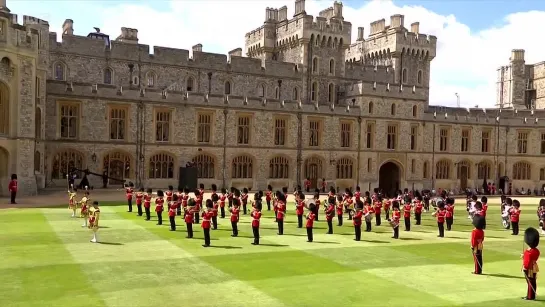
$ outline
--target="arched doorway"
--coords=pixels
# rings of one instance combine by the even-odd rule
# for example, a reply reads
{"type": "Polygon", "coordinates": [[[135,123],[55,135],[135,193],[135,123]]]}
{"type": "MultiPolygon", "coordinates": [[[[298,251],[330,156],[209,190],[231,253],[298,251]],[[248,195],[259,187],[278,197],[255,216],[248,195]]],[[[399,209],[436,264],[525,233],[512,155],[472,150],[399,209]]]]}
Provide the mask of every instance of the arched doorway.
{"type": "Polygon", "coordinates": [[[311,157],[306,160],[305,161],[305,168],[304,175],[305,179],[309,179],[311,183],[311,188],[313,189],[318,188],[318,181],[323,177],[322,170],[322,160],[317,157],[311,157]]]}
{"type": "Polygon", "coordinates": [[[1,147],[0,148],[0,195],[6,194],[7,192],[7,186],[9,179],[9,173],[8,168],[9,162],[9,154],[7,150],[1,147]]]}
{"type": "Polygon", "coordinates": [[[399,167],[396,163],[392,162],[386,162],[380,167],[379,172],[379,187],[382,191],[388,195],[393,196],[400,188],[401,171],[399,167]]]}
{"type": "Polygon", "coordinates": [[[104,171],[107,171],[108,177],[116,179],[123,181],[128,178],[131,178],[131,156],[123,152],[116,151],[108,154],[105,156],[103,166],[104,171]]]}

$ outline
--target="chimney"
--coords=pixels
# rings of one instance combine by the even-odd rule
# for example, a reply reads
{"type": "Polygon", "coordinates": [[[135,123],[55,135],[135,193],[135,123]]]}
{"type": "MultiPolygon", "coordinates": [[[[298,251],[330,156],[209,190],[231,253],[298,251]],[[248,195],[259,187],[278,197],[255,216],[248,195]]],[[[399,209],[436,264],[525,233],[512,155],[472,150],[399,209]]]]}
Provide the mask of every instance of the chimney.
{"type": "Polygon", "coordinates": [[[200,44],[197,44],[192,47],[192,51],[195,52],[195,51],[200,52],[202,52],[203,46],[203,45],[199,43],[200,44]]]}
{"type": "Polygon", "coordinates": [[[133,44],[138,44],[138,30],[133,28],[122,27],[121,29],[121,33],[116,39],[116,41],[119,41],[124,43],[133,44]]]}
{"type": "Polygon", "coordinates": [[[391,16],[390,28],[400,28],[404,27],[404,16],[399,14],[396,14],[391,16]]]}
{"type": "Polygon", "coordinates": [[[278,10],[278,21],[282,21],[287,20],[287,6],[284,6],[279,9],[278,10]]]}
{"type": "Polygon", "coordinates": [[[364,27],[358,27],[358,30],[357,41],[364,41],[364,27]]]}
{"type": "Polygon", "coordinates": [[[295,10],[294,17],[302,14],[304,15],[306,14],[305,9],[305,0],[295,0],[295,10]]]}
{"type": "Polygon", "coordinates": [[[63,27],[63,35],[73,35],[73,20],[69,19],[66,19],[63,24],[62,29],[63,27]]]}
{"type": "Polygon", "coordinates": [[[0,11],[3,12],[9,13],[10,11],[7,7],[6,0],[0,0],[0,11]]]}
{"type": "Polygon", "coordinates": [[[241,48],[238,48],[234,49],[230,51],[229,51],[228,55],[231,57],[232,56],[236,56],[241,57],[242,55],[242,50],[241,48]]]}
{"type": "Polygon", "coordinates": [[[419,22],[415,22],[411,24],[411,32],[414,33],[419,34],[419,22]]]}

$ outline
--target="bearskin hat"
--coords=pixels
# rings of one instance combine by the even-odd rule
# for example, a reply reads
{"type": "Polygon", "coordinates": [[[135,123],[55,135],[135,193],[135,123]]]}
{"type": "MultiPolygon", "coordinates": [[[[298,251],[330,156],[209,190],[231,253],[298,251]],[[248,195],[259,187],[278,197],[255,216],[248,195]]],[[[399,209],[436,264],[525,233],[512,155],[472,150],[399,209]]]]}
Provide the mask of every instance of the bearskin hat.
{"type": "Polygon", "coordinates": [[[341,202],[343,199],[342,195],[337,195],[337,201],[341,202]]]}
{"type": "Polygon", "coordinates": [[[348,191],[346,193],[349,198],[352,198],[353,196],[352,192],[348,189],[348,191]]]}
{"type": "Polygon", "coordinates": [[[545,199],[541,199],[539,203],[539,205],[540,207],[544,207],[545,205],[545,199]]]}
{"type": "Polygon", "coordinates": [[[335,204],[336,198],[334,197],[328,197],[328,203],[331,204],[335,204]]]}
{"type": "Polygon", "coordinates": [[[139,190],[139,192],[144,192],[144,188],[141,187],[139,190]]]}
{"type": "Polygon", "coordinates": [[[224,188],[222,188],[221,191],[222,194],[227,194],[227,190],[224,188]]]}
{"type": "Polygon", "coordinates": [[[513,200],[512,199],[508,197],[508,198],[505,199],[505,203],[510,206],[513,204],[513,200]]]}
{"type": "Polygon", "coordinates": [[[254,194],[254,200],[256,201],[260,199],[261,199],[261,197],[259,193],[260,192],[254,194]]]}
{"type": "Polygon", "coordinates": [[[152,193],[152,189],[150,188],[149,188],[145,191],[149,194],[151,194],[152,193]]]}
{"type": "Polygon", "coordinates": [[[243,188],[243,193],[247,194],[248,193],[248,189],[247,188],[243,188]]]}
{"type": "Polygon", "coordinates": [[[188,201],[188,206],[191,207],[195,206],[196,204],[194,199],[192,198],[191,197],[188,201]]]}
{"type": "Polygon", "coordinates": [[[364,204],[363,203],[361,200],[357,200],[356,203],[356,209],[363,209],[364,204]]]}
{"type": "Polygon", "coordinates": [[[231,193],[234,193],[236,189],[235,187],[231,187],[230,189],[231,193]]]}
{"type": "Polygon", "coordinates": [[[366,197],[370,197],[370,195],[369,191],[366,191],[365,194],[366,197]]]}
{"type": "Polygon", "coordinates": [[[371,205],[371,199],[370,198],[366,198],[365,200],[367,204],[371,205]]]}
{"type": "Polygon", "coordinates": [[[472,195],[471,198],[473,201],[477,201],[478,198],[477,195],[472,195]]]}
{"type": "Polygon", "coordinates": [[[395,208],[399,209],[400,206],[398,201],[396,200],[395,199],[392,203],[392,208],[395,208]]]}
{"type": "Polygon", "coordinates": [[[306,197],[304,193],[300,192],[298,192],[298,195],[297,195],[300,200],[301,198],[303,201],[306,197]]]}
{"type": "Polygon", "coordinates": [[[519,201],[515,199],[514,201],[513,199],[513,205],[514,207],[519,208],[520,206],[520,202],[519,201]]]}
{"type": "Polygon", "coordinates": [[[173,196],[172,200],[175,202],[179,201],[178,200],[178,195],[177,194],[173,194],[173,196]]]}
{"type": "Polygon", "coordinates": [[[212,191],[217,191],[217,185],[216,184],[212,184],[211,187],[212,191]]]}
{"type": "Polygon", "coordinates": [[[450,197],[448,198],[446,198],[445,202],[447,203],[445,204],[452,205],[455,203],[455,199],[450,197]]]}
{"type": "Polygon", "coordinates": [[[439,199],[438,199],[435,204],[436,204],[436,207],[440,208],[444,208],[445,206],[445,204],[443,200],[439,199]]]}
{"type": "Polygon", "coordinates": [[[17,180],[17,174],[12,174],[11,176],[11,180],[17,180]]]}
{"type": "Polygon", "coordinates": [[[277,199],[280,201],[284,202],[284,203],[286,202],[286,198],[285,194],[279,191],[277,191],[276,194],[277,199]]]}
{"type": "Polygon", "coordinates": [[[539,244],[540,235],[538,231],[534,228],[532,227],[530,227],[526,229],[524,233],[524,240],[527,245],[531,248],[536,248],[539,244]]]}
{"type": "Polygon", "coordinates": [[[356,191],[360,191],[361,190],[360,186],[356,186],[356,191]]]}
{"type": "Polygon", "coordinates": [[[263,210],[262,209],[262,202],[260,198],[259,200],[257,200],[255,204],[255,208],[259,211],[263,210]]]}
{"type": "Polygon", "coordinates": [[[200,196],[200,191],[197,189],[196,188],[194,192],[195,196],[196,197],[200,196]]]}
{"type": "Polygon", "coordinates": [[[315,190],[315,194],[319,194],[320,193],[320,189],[316,188],[315,190]]]}
{"type": "MultiPolygon", "coordinates": [[[[99,204],[99,202],[97,201],[93,201],[93,206],[98,206],[99,204]]],[[[538,239],[539,239],[539,238],[538,237],[538,239]]]]}
{"type": "Polygon", "coordinates": [[[173,191],[173,186],[171,185],[169,185],[168,188],[169,191],[173,191]]]}
{"type": "Polygon", "coordinates": [[[404,203],[408,204],[411,203],[412,200],[408,195],[404,197],[404,203]]]}
{"type": "Polygon", "coordinates": [[[421,197],[421,192],[420,194],[419,190],[415,190],[414,193],[415,198],[421,197]]]}
{"type": "Polygon", "coordinates": [[[201,183],[200,185],[199,183],[199,188],[202,189],[206,188],[205,187],[205,185],[201,183]]]}
{"type": "Polygon", "coordinates": [[[190,190],[186,185],[183,190],[184,193],[187,194],[191,191],[190,190]]]}
{"type": "Polygon", "coordinates": [[[130,188],[134,187],[134,183],[133,182],[129,182],[129,187],[132,187],[130,188]]]}
{"type": "Polygon", "coordinates": [[[268,191],[272,191],[273,189],[271,185],[268,185],[267,188],[268,191]]]}
{"type": "Polygon", "coordinates": [[[262,190],[259,190],[258,193],[260,198],[262,198],[264,194],[262,190]]]}
{"type": "Polygon", "coordinates": [[[473,218],[472,223],[476,229],[480,229],[480,230],[484,229],[485,223],[485,218],[479,215],[475,215],[473,218]]]}
{"type": "Polygon", "coordinates": [[[236,197],[240,197],[241,193],[240,194],[240,190],[236,189],[234,191],[234,196],[236,197]]]}
{"type": "Polygon", "coordinates": [[[212,199],[210,199],[214,202],[217,202],[219,200],[219,196],[218,195],[214,193],[213,195],[212,193],[212,199]]]}
{"type": "Polygon", "coordinates": [[[164,196],[164,192],[162,190],[158,190],[157,192],[157,196],[159,197],[163,197],[164,196]]]}
{"type": "Polygon", "coordinates": [[[179,192],[183,192],[183,188],[180,186],[178,186],[177,191],[179,192]]]}
{"type": "Polygon", "coordinates": [[[301,188],[302,190],[301,185],[298,185],[296,190],[301,190],[301,188]]]}
{"type": "Polygon", "coordinates": [[[232,201],[233,206],[240,206],[241,203],[239,198],[234,198],[232,201]]]}
{"type": "Polygon", "coordinates": [[[213,201],[211,199],[207,199],[206,202],[206,208],[213,208],[213,201]]]}
{"type": "Polygon", "coordinates": [[[379,189],[378,188],[374,188],[373,191],[374,193],[378,193],[379,191],[379,189]]]}
{"type": "Polygon", "coordinates": [[[316,208],[316,205],[314,203],[310,203],[308,206],[308,210],[314,212],[316,208]]]}
{"type": "Polygon", "coordinates": [[[335,188],[331,186],[330,188],[330,192],[334,193],[335,195],[336,191],[335,188]]]}
{"type": "Polygon", "coordinates": [[[315,193],[314,195],[314,199],[319,199],[320,198],[320,194],[319,193],[315,193]]]}
{"type": "Polygon", "coordinates": [[[282,190],[283,193],[286,194],[288,193],[288,187],[283,187],[282,190]]]}

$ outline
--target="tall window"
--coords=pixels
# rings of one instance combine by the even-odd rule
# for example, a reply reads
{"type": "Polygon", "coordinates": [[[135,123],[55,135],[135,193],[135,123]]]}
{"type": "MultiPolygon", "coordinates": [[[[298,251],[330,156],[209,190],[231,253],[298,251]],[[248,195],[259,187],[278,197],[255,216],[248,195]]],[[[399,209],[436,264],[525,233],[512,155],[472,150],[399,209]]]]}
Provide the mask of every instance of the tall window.
{"type": "Polygon", "coordinates": [[[169,142],[170,136],[170,127],[171,115],[170,111],[160,111],[156,112],[156,138],[155,138],[157,142],[169,142]]]}
{"type": "Polygon", "coordinates": [[[112,70],[110,68],[106,68],[105,70],[104,68],[104,78],[103,83],[106,84],[112,84],[113,76],[112,70]]]}
{"type": "Polygon", "coordinates": [[[352,127],[351,123],[347,122],[343,122],[342,124],[341,122],[341,147],[345,147],[346,148],[351,147],[351,131],[352,127]]]}
{"type": "Polygon", "coordinates": [[[335,102],[335,89],[334,84],[329,84],[328,89],[328,102],[335,102]]]}
{"type": "Polygon", "coordinates": [[[9,130],[9,124],[10,120],[9,111],[9,89],[4,82],[0,82],[0,134],[8,134],[9,130]]]}
{"type": "Polygon", "coordinates": [[[419,70],[417,76],[417,81],[418,85],[422,85],[422,78],[423,74],[421,70],[419,70]]]}
{"type": "Polygon", "coordinates": [[[513,165],[513,179],[516,180],[531,180],[531,167],[529,163],[523,162],[518,162],[513,165]]]}
{"type": "Polygon", "coordinates": [[[490,140],[491,132],[488,130],[486,130],[481,132],[481,151],[484,153],[490,152],[490,140]]]}
{"type": "Polygon", "coordinates": [[[403,83],[407,83],[407,78],[408,80],[407,73],[407,69],[404,68],[402,71],[402,81],[403,83]]]}
{"type": "Polygon", "coordinates": [[[148,87],[154,87],[156,82],[156,78],[157,78],[155,73],[153,72],[148,72],[147,77],[147,81],[148,87]]]}
{"type": "Polygon", "coordinates": [[[423,174],[423,179],[427,179],[429,178],[428,175],[429,177],[428,173],[429,175],[428,168],[428,163],[426,160],[423,165],[423,170],[422,168],[423,174]]]}
{"type": "Polygon", "coordinates": [[[440,160],[442,161],[438,161],[436,167],[436,178],[439,179],[449,179],[450,177],[450,162],[446,160],[440,160]]]}
{"type": "Polygon", "coordinates": [[[188,77],[186,83],[186,91],[188,92],[192,92],[194,88],[194,79],[192,77],[188,77]]]}
{"type": "Polygon", "coordinates": [[[528,132],[520,132],[518,133],[517,146],[517,153],[524,154],[528,153],[527,152],[528,146],[528,132]]]}
{"type": "Polygon", "coordinates": [[[369,114],[373,114],[374,108],[374,104],[373,102],[369,102],[368,107],[368,112],[369,114]]]}
{"type": "Polygon", "coordinates": [[[232,91],[231,84],[229,81],[226,81],[224,87],[224,94],[226,95],[230,95],[232,91]]]}
{"type": "Polygon", "coordinates": [[[462,130],[461,147],[461,152],[468,152],[469,150],[470,134],[470,130],[468,129],[464,129],[462,130]]]}
{"type": "Polygon", "coordinates": [[[65,179],[66,181],[66,176],[74,169],[84,169],[84,159],[83,155],[79,152],[71,150],[66,150],[56,154],[53,158],[51,174],[51,179],[65,179]]]}
{"type": "Polygon", "coordinates": [[[395,116],[396,112],[396,106],[397,105],[393,104],[391,106],[391,115],[394,116],[395,116]]]}
{"type": "Polygon", "coordinates": [[[265,97],[266,95],[266,88],[264,84],[260,84],[258,87],[258,96],[261,97],[265,97]]]}
{"type": "Polygon", "coordinates": [[[372,160],[373,159],[369,158],[367,160],[367,170],[370,174],[372,171],[372,160]]]}
{"type": "Polygon", "coordinates": [[[410,134],[411,132],[410,139],[410,149],[412,150],[416,150],[417,146],[418,127],[419,126],[411,126],[411,129],[410,134]]]}
{"type": "Polygon", "coordinates": [[[125,152],[119,151],[115,151],[106,155],[103,160],[103,170],[106,171],[109,177],[118,179],[133,178],[135,177],[131,177],[133,174],[131,169],[132,163],[132,157],[125,152]]]}
{"type": "Polygon", "coordinates": [[[486,179],[490,179],[491,177],[491,165],[487,162],[483,161],[478,164],[478,179],[482,179],[480,180],[486,179]]]}
{"type": "Polygon", "coordinates": [[[375,127],[374,123],[367,123],[366,132],[366,148],[368,149],[372,149],[374,146],[374,137],[375,127]]]}
{"type": "Polygon", "coordinates": [[[294,87],[293,92],[293,100],[299,100],[299,92],[297,87],[294,87]]]}
{"type": "Polygon", "coordinates": [[[248,116],[239,116],[238,119],[237,141],[237,144],[249,144],[250,138],[250,117],[248,116]]]}
{"type": "Polygon", "coordinates": [[[318,58],[316,57],[314,57],[312,63],[312,72],[317,73],[318,71],[318,58]]]}
{"type": "Polygon", "coordinates": [[[310,121],[309,122],[309,146],[316,147],[320,145],[320,122],[316,120],[312,120],[310,121]]]}
{"type": "Polygon", "coordinates": [[[397,126],[395,125],[388,125],[387,130],[387,149],[393,150],[396,149],[397,137],[397,126]]]}
{"type": "Polygon", "coordinates": [[[448,129],[444,128],[440,129],[440,146],[439,150],[442,151],[447,151],[448,149],[449,133],[448,129]]]}
{"type": "Polygon", "coordinates": [[[418,113],[418,108],[415,104],[412,108],[412,115],[413,117],[417,117],[418,113]]]}
{"type": "Polygon", "coordinates": [[[289,178],[289,161],[287,158],[283,157],[274,157],[274,158],[270,160],[269,171],[269,178],[274,179],[285,179],[289,178]]]}
{"type": "Polygon", "coordinates": [[[197,177],[200,178],[206,179],[210,179],[214,178],[214,173],[215,167],[214,158],[208,155],[202,154],[195,156],[191,161],[197,165],[197,177]]]}
{"type": "Polygon", "coordinates": [[[457,179],[462,179],[464,175],[467,179],[471,179],[471,168],[470,163],[469,163],[466,161],[462,161],[457,164],[457,179]],[[465,173],[461,171],[465,168],[466,173],[465,173]]]}
{"type": "Polygon", "coordinates": [[[280,89],[279,87],[275,87],[275,99],[280,99],[280,89]]]}
{"type": "Polygon", "coordinates": [[[64,64],[60,63],[56,63],[54,67],[55,71],[54,70],[55,76],[55,80],[63,81],[66,80],[65,69],[65,68],[64,64]]]}
{"type": "Polygon", "coordinates": [[[156,154],[151,157],[149,163],[149,179],[170,179],[174,178],[174,158],[168,154],[162,153],[160,154],[156,154]]]}
{"type": "Polygon", "coordinates": [[[286,120],[284,119],[275,119],[274,136],[274,143],[275,145],[284,146],[286,142],[286,120]]]}
{"type": "Polygon", "coordinates": [[[311,100],[313,101],[317,101],[318,87],[318,86],[317,82],[313,82],[311,88],[311,100]]]}
{"type": "Polygon", "coordinates": [[[212,116],[209,114],[199,114],[198,117],[198,125],[197,134],[198,132],[197,138],[199,143],[209,143],[211,138],[211,128],[212,116]]]}
{"type": "Polygon", "coordinates": [[[541,178],[538,180],[542,181],[545,180],[545,168],[541,168],[539,172],[540,176],[539,178],[541,178]]]}
{"type": "Polygon", "coordinates": [[[545,154],[545,133],[542,133],[541,135],[540,152],[541,154],[545,154]]]}
{"type": "Polygon", "coordinates": [[[251,157],[242,155],[244,156],[239,156],[234,158],[232,164],[232,178],[235,179],[248,179],[253,178],[253,164],[252,159],[251,157]]]}
{"type": "Polygon", "coordinates": [[[415,159],[411,159],[411,173],[414,174],[416,170],[416,163],[415,159]]]}
{"type": "Polygon", "coordinates": [[[125,136],[126,126],[126,120],[127,112],[125,108],[120,108],[112,107],[110,110],[110,140],[125,140],[126,134],[125,136]]]}
{"type": "Polygon", "coordinates": [[[335,74],[335,62],[332,58],[329,63],[329,73],[331,74],[335,74]]]}
{"type": "Polygon", "coordinates": [[[78,137],[79,123],[79,106],[75,105],[66,104],[60,106],[60,137],[68,139],[74,139],[78,137]]]}
{"type": "Polygon", "coordinates": [[[353,177],[353,170],[354,166],[352,160],[348,158],[342,158],[337,161],[337,179],[352,179],[353,177]]]}

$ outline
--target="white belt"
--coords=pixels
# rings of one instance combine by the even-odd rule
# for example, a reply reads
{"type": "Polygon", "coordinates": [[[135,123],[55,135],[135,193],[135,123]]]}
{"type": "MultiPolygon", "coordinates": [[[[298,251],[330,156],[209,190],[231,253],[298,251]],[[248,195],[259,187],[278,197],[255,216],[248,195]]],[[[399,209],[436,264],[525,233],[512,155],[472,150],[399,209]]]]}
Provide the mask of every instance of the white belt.
{"type": "Polygon", "coordinates": [[[204,219],[203,218],[203,222],[210,222],[210,220],[204,219]]]}
{"type": "Polygon", "coordinates": [[[252,220],[255,221],[259,221],[261,219],[257,219],[253,218],[252,220]]]}

